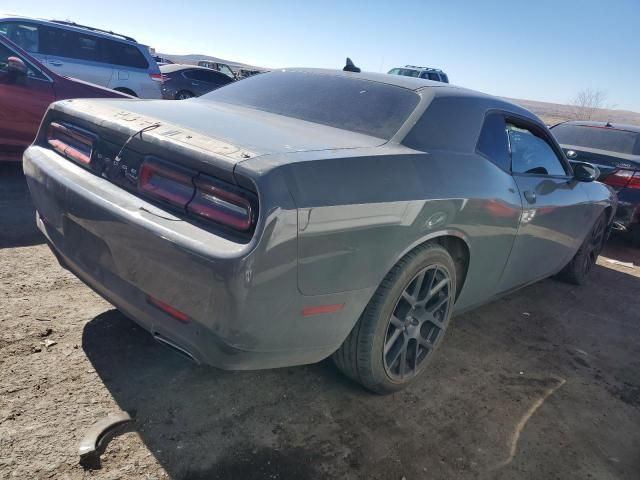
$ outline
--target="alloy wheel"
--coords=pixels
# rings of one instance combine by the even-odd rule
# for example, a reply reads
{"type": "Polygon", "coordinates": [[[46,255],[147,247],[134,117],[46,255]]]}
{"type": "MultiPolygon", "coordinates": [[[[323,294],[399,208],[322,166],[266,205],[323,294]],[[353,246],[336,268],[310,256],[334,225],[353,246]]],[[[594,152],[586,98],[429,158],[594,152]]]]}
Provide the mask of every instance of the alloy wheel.
{"type": "Polygon", "coordinates": [[[446,326],[452,299],[451,276],[443,266],[431,265],[418,273],[408,284],[400,296],[389,320],[383,348],[383,359],[386,372],[392,380],[404,380],[414,376],[420,371],[421,367],[434,349],[446,326]]]}

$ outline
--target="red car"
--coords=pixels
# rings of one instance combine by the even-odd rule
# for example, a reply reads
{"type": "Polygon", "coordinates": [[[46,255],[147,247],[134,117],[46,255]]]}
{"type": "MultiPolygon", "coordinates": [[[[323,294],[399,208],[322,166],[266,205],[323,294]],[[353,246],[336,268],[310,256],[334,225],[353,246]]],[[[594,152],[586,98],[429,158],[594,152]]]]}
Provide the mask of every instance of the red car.
{"type": "Polygon", "coordinates": [[[24,150],[29,146],[35,137],[43,116],[49,104],[57,100],[76,98],[130,97],[125,94],[75,79],[60,76],[47,68],[0,33],[0,161],[20,161],[24,150]]]}

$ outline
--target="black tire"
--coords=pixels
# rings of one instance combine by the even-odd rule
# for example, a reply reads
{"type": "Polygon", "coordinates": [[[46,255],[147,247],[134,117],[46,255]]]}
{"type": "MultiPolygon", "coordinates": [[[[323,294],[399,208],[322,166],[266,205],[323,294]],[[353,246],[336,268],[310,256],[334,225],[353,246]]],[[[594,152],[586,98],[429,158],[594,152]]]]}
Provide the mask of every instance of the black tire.
{"type": "Polygon", "coordinates": [[[175,97],[176,100],[183,100],[188,99],[194,97],[194,94],[191,92],[186,90],[182,90],[178,92],[175,97]]]}
{"type": "Polygon", "coordinates": [[[606,218],[603,212],[597,219],[576,254],[558,275],[558,278],[568,283],[579,285],[584,285],[590,272],[598,257],[603,247],[606,236],[606,218]]]}
{"type": "Polygon", "coordinates": [[[342,345],[333,355],[334,362],[345,375],[372,391],[381,394],[391,393],[405,387],[423,372],[441,341],[449,322],[456,293],[456,267],[448,251],[438,244],[430,243],[415,249],[400,260],[387,275],[378,288],[353,329],[342,345]],[[407,372],[405,368],[413,363],[413,369],[407,372]]]}

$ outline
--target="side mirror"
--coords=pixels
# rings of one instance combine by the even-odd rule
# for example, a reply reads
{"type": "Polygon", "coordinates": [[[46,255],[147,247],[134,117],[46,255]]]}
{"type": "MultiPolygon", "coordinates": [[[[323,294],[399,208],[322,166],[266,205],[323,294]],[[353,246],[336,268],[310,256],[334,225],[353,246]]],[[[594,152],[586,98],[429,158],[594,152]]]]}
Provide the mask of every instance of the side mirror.
{"type": "Polygon", "coordinates": [[[573,164],[573,168],[574,176],[575,180],[582,182],[591,182],[597,179],[599,175],[599,170],[594,166],[588,163],[584,162],[577,162],[573,164]]]}
{"type": "Polygon", "coordinates": [[[8,66],[8,71],[16,75],[27,75],[27,68],[24,62],[19,58],[14,56],[10,56],[7,60],[8,66]]]}

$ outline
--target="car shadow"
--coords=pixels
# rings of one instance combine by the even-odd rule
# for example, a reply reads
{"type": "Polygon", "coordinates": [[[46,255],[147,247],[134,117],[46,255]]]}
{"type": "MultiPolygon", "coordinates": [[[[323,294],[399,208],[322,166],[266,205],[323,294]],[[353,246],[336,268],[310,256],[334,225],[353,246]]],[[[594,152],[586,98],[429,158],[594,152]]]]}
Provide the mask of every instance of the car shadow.
{"type": "Polygon", "coordinates": [[[10,163],[0,163],[0,248],[20,247],[41,244],[45,242],[44,236],[37,229],[35,221],[35,211],[20,162],[12,162],[10,163]]]}
{"type": "Polygon", "coordinates": [[[182,479],[239,478],[324,478],[310,460],[319,458],[318,452],[300,446],[284,445],[279,448],[265,448],[264,444],[281,434],[294,411],[299,412],[319,394],[353,399],[371,396],[338,373],[331,361],[300,367],[258,371],[230,372],[196,364],[156,342],[150,334],[116,310],[110,310],[96,317],[85,326],[83,333],[83,348],[98,374],[120,407],[134,416],[136,429],[150,452],[154,454],[172,478],[182,479]]]}
{"type": "Polygon", "coordinates": [[[621,262],[628,263],[632,263],[636,266],[640,267],[640,248],[633,246],[627,235],[614,233],[610,236],[601,253],[602,256],[608,258],[621,262]]]}
{"type": "MultiPolygon", "coordinates": [[[[173,479],[352,478],[399,478],[398,473],[420,479],[427,464],[435,478],[475,478],[506,457],[506,439],[522,415],[549,385],[561,377],[567,380],[573,401],[553,401],[564,423],[578,430],[585,418],[611,406],[607,388],[625,402],[634,402],[634,396],[614,389],[626,365],[633,365],[640,334],[633,326],[639,304],[634,295],[640,285],[639,278],[598,264],[587,287],[579,287],[548,279],[456,318],[426,376],[410,388],[389,396],[372,395],[341,375],[330,360],[307,366],[247,372],[229,372],[195,364],[154,341],[152,336],[115,309],[102,313],[84,325],[82,345],[86,355],[119,407],[135,416],[135,429],[146,447],[173,479]],[[583,350],[616,353],[610,358],[605,355],[583,357],[583,350]]],[[[548,477],[559,473],[555,466],[568,462],[559,447],[567,440],[558,433],[527,443],[521,460],[505,478],[527,471],[535,476],[541,458],[550,457],[548,477]]],[[[631,435],[622,424],[587,433],[584,439],[574,438],[574,448],[588,456],[594,441],[612,442],[615,435],[631,435]]],[[[625,388],[640,388],[630,371],[625,388]]],[[[565,472],[581,468],[578,460],[566,464],[565,472]]]]}

